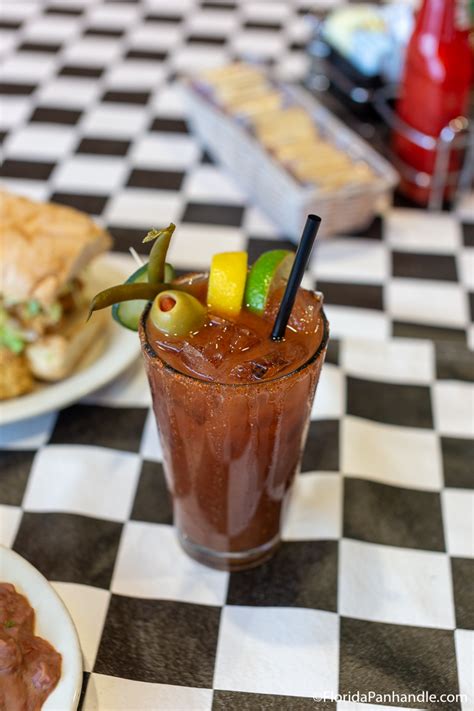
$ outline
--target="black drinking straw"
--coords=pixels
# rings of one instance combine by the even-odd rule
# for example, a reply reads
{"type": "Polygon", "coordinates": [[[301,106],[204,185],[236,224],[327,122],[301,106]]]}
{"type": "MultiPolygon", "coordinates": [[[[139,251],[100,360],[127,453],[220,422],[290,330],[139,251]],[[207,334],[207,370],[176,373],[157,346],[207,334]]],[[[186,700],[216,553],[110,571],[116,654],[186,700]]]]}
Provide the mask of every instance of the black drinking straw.
{"type": "Polygon", "coordinates": [[[314,241],[322,219],[318,216],[310,214],[307,218],[287,284],[275,321],[271,335],[272,340],[278,341],[284,338],[286,328],[296,297],[305,270],[310,256],[314,241]]]}

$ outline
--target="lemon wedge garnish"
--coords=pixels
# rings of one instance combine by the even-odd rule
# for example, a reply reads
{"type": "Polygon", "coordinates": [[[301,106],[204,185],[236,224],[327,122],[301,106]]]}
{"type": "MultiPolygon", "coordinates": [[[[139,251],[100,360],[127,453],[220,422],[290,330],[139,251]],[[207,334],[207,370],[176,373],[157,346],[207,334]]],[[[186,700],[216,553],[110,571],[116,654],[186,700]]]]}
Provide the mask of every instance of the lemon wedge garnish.
{"type": "Polygon", "coordinates": [[[214,255],[212,259],[208,285],[208,291],[207,300],[209,309],[215,313],[230,316],[238,316],[242,306],[247,274],[247,252],[241,252],[227,252],[214,255]]]}

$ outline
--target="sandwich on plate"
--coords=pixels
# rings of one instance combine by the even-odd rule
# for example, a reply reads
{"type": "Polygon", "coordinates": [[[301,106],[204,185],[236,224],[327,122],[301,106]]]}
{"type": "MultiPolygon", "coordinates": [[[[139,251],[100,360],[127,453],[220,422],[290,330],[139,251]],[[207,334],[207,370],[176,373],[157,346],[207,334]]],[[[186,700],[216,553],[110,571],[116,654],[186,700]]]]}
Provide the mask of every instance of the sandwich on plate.
{"type": "Polygon", "coordinates": [[[87,269],[93,259],[110,248],[112,242],[109,234],[93,222],[89,216],[69,207],[51,203],[41,203],[0,190],[0,400],[15,397],[33,390],[37,381],[57,381],[69,375],[104,327],[104,319],[86,321],[90,296],[87,289],[87,269]]]}

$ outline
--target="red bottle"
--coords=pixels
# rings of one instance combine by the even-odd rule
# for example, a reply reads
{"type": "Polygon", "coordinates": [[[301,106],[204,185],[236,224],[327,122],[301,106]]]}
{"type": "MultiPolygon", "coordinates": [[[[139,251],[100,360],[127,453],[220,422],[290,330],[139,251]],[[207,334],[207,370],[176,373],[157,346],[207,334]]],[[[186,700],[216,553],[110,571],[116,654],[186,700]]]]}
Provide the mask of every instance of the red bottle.
{"type": "MultiPolygon", "coordinates": [[[[451,120],[467,113],[472,69],[472,56],[469,38],[470,27],[468,6],[466,0],[424,0],[417,18],[415,28],[407,49],[405,66],[397,109],[398,115],[408,126],[436,139],[442,130],[451,120]]],[[[393,149],[403,162],[418,171],[423,171],[432,177],[435,163],[435,150],[421,147],[396,130],[393,135],[393,149]]],[[[418,203],[426,204],[429,197],[429,189],[402,177],[400,188],[418,203]]],[[[459,168],[459,154],[452,153],[449,170],[454,171],[459,168]]]]}

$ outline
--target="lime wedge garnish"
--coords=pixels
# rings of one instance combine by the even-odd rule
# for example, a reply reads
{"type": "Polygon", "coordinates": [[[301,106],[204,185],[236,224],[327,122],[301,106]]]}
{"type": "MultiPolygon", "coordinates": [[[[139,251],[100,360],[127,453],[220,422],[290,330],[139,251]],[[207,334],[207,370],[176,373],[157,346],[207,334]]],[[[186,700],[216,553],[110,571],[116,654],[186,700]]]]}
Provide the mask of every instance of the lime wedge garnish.
{"type": "MultiPolygon", "coordinates": [[[[133,331],[137,331],[142,313],[147,303],[145,300],[136,300],[134,301],[127,301],[119,303],[113,305],[112,310],[112,315],[114,319],[123,326],[133,331]]],[[[140,283],[148,281],[148,262],[138,269],[127,279],[126,284],[140,283]]],[[[165,278],[166,282],[170,282],[175,276],[174,268],[166,262],[165,267],[165,278]]]]}
{"type": "Polygon", "coordinates": [[[259,314],[263,314],[269,298],[273,290],[283,285],[288,279],[294,259],[294,253],[287,250],[272,250],[264,253],[258,258],[251,268],[247,278],[244,301],[250,311],[259,314]]]}

